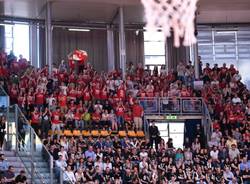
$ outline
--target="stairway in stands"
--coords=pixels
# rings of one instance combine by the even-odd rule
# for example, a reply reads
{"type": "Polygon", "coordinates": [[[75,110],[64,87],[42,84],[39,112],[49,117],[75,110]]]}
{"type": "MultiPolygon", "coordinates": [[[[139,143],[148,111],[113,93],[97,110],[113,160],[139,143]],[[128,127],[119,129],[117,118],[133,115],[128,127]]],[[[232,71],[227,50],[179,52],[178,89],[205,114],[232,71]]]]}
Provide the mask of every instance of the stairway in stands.
{"type": "MultiPolygon", "coordinates": [[[[19,174],[20,170],[24,170],[26,171],[26,175],[28,178],[28,183],[31,183],[31,173],[30,175],[31,167],[32,167],[30,161],[29,162],[30,158],[27,155],[27,154],[23,152],[19,152],[20,157],[16,155],[15,151],[3,151],[0,153],[3,153],[8,164],[14,166],[15,170],[15,174],[16,176],[19,174]]],[[[49,175],[50,177],[50,172],[47,161],[46,161],[42,158],[41,154],[35,154],[34,157],[35,161],[36,159],[35,165],[36,171],[41,176],[40,179],[37,177],[35,177],[33,184],[50,184],[49,175]]],[[[58,183],[56,179],[54,179],[54,183],[58,183]]]]}

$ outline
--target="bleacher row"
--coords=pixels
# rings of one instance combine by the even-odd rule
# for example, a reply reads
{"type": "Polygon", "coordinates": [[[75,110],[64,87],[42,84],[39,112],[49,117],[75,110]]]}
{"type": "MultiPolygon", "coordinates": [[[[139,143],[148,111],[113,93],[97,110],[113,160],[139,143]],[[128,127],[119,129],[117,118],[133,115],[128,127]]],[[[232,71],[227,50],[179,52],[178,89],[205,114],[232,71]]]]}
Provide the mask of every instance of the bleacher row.
{"type": "Polygon", "coordinates": [[[100,130],[90,130],[92,131],[85,130],[79,131],[81,130],[75,130],[71,131],[71,130],[58,131],[52,132],[50,129],[48,134],[51,136],[52,135],[58,135],[58,134],[62,136],[71,137],[78,137],[80,136],[87,137],[91,136],[96,137],[101,137],[114,136],[125,137],[127,136],[133,138],[141,138],[145,137],[145,135],[143,131],[119,131],[117,132],[104,130],[98,131],[100,130]]]}

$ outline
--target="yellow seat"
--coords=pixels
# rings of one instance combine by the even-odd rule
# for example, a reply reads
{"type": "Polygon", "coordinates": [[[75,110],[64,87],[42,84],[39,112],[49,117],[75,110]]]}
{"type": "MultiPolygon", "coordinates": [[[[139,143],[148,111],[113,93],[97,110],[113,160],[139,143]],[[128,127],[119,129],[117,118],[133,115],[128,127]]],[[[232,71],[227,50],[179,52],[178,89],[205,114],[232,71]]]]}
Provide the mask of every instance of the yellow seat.
{"type": "MultiPolygon", "coordinates": [[[[60,134],[58,135],[63,135],[62,131],[59,132],[57,129],[54,133],[54,135],[60,134]]],[[[53,131],[51,130],[50,131],[49,129],[48,134],[50,137],[53,133],[53,131]]]]}
{"type": "Polygon", "coordinates": [[[125,131],[119,131],[118,134],[120,137],[126,137],[126,135],[127,135],[125,131]]]}
{"type": "Polygon", "coordinates": [[[97,137],[101,135],[100,134],[98,130],[92,130],[91,133],[93,137],[97,137]]]}
{"type": "Polygon", "coordinates": [[[51,131],[53,130],[49,130],[48,133],[49,136],[51,136],[53,132],[51,131]]]}
{"type": "Polygon", "coordinates": [[[139,137],[145,137],[145,135],[143,131],[137,131],[136,136],[139,137]]]}
{"type": "Polygon", "coordinates": [[[91,134],[90,131],[84,130],[83,129],[82,134],[84,137],[88,137],[92,135],[91,134]]]}
{"type": "Polygon", "coordinates": [[[81,134],[80,130],[73,130],[73,136],[80,136],[81,134]]]}
{"type": "Polygon", "coordinates": [[[137,136],[135,132],[136,131],[128,131],[128,136],[131,137],[136,137],[137,136]]]}
{"type": "Polygon", "coordinates": [[[101,136],[106,137],[110,135],[110,134],[111,133],[106,130],[102,130],[101,132],[101,136]]]}
{"type": "Polygon", "coordinates": [[[73,136],[72,132],[69,130],[64,130],[64,135],[67,136],[73,136]]]}

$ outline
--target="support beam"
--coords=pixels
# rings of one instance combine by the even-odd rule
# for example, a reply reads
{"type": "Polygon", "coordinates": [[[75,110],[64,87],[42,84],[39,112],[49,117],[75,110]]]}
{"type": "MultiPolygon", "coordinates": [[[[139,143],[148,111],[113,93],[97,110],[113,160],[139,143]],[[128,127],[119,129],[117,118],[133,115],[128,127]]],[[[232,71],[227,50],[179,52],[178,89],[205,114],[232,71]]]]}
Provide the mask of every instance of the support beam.
{"type": "Polygon", "coordinates": [[[120,68],[122,71],[122,75],[123,79],[125,79],[126,73],[126,50],[125,39],[124,22],[124,14],[123,7],[120,7],[119,10],[119,45],[120,61],[120,68]]]}
{"type": "Polygon", "coordinates": [[[108,70],[109,72],[114,70],[115,68],[115,60],[114,45],[114,31],[112,26],[107,26],[107,40],[108,56],[108,70]]]}
{"type": "Polygon", "coordinates": [[[40,66],[38,62],[38,39],[37,30],[38,28],[36,23],[31,23],[29,27],[29,31],[30,33],[29,38],[30,36],[29,40],[30,46],[30,58],[31,64],[37,68],[41,67],[40,66]]]}
{"type": "MultiPolygon", "coordinates": [[[[200,77],[200,62],[198,56],[198,40],[193,46],[193,53],[194,63],[195,75],[195,79],[199,79],[200,77]]],[[[197,26],[197,13],[196,11],[195,16],[196,16],[194,20],[195,30],[195,35],[197,38],[198,33],[197,26]]]]}
{"type": "Polygon", "coordinates": [[[52,52],[53,54],[52,47],[53,49],[52,44],[52,33],[51,16],[51,3],[49,0],[46,5],[46,31],[45,29],[46,35],[46,64],[48,65],[49,69],[49,75],[51,75],[52,71],[52,52]]]}
{"type": "Polygon", "coordinates": [[[199,66],[200,68],[199,64],[200,66],[198,56],[198,43],[195,43],[193,46],[193,50],[192,48],[193,52],[194,63],[195,75],[195,79],[199,79],[200,77],[199,70],[200,70],[199,66]]]}

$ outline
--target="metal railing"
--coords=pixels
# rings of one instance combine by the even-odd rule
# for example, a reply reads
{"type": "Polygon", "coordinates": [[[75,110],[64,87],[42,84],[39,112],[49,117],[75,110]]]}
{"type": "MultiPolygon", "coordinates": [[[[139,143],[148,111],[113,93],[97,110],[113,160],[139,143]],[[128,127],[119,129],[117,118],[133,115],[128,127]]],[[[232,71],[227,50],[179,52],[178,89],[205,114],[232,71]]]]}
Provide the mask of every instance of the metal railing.
{"type": "Polygon", "coordinates": [[[7,107],[9,106],[10,102],[9,96],[8,95],[4,89],[3,86],[0,85],[0,113],[2,114],[6,114],[7,112],[7,107]]]}
{"type": "MultiPolygon", "coordinates": [[[[32,127],[30,126],[29,122],[21,110],[17,105],[13,105],[8,108],[8,114],[7,133],[8,131],[7,138],[7,148],[10,150],[16,150],[17,154],[22,161],[29,158],[27,162],[30,164],[31,181],[35,180],[36,178],[40,178],[43,183],[49,184],[53,184],[53,175],[54,163],[53,157],[44,145],[43,143],[32,127]],[[40,164],[36,164],[36,156],[42,157],[48,164],[50,171],[49,178],[48,178],[40,173],[38,171],[44,168],[38,165],[40,164]],[[50,182],[45,182],[49,179],[50,182]]],[[[25,166],[28,164],[23,162],[25,166]]]]}
{"type": "Polygon", "coordinates": [[[155,115],[170,114],[174,114],[179,115],[177,114],[190,115],[202,115],[203,113],[203,102],[202,98],[163,98],[165,97],[160,98],[156,97],[150,98],[151,97],[148,97],[144,98],[138,98],[138,99],[144,110],[144,114],[147,115],[155,115]]]}

